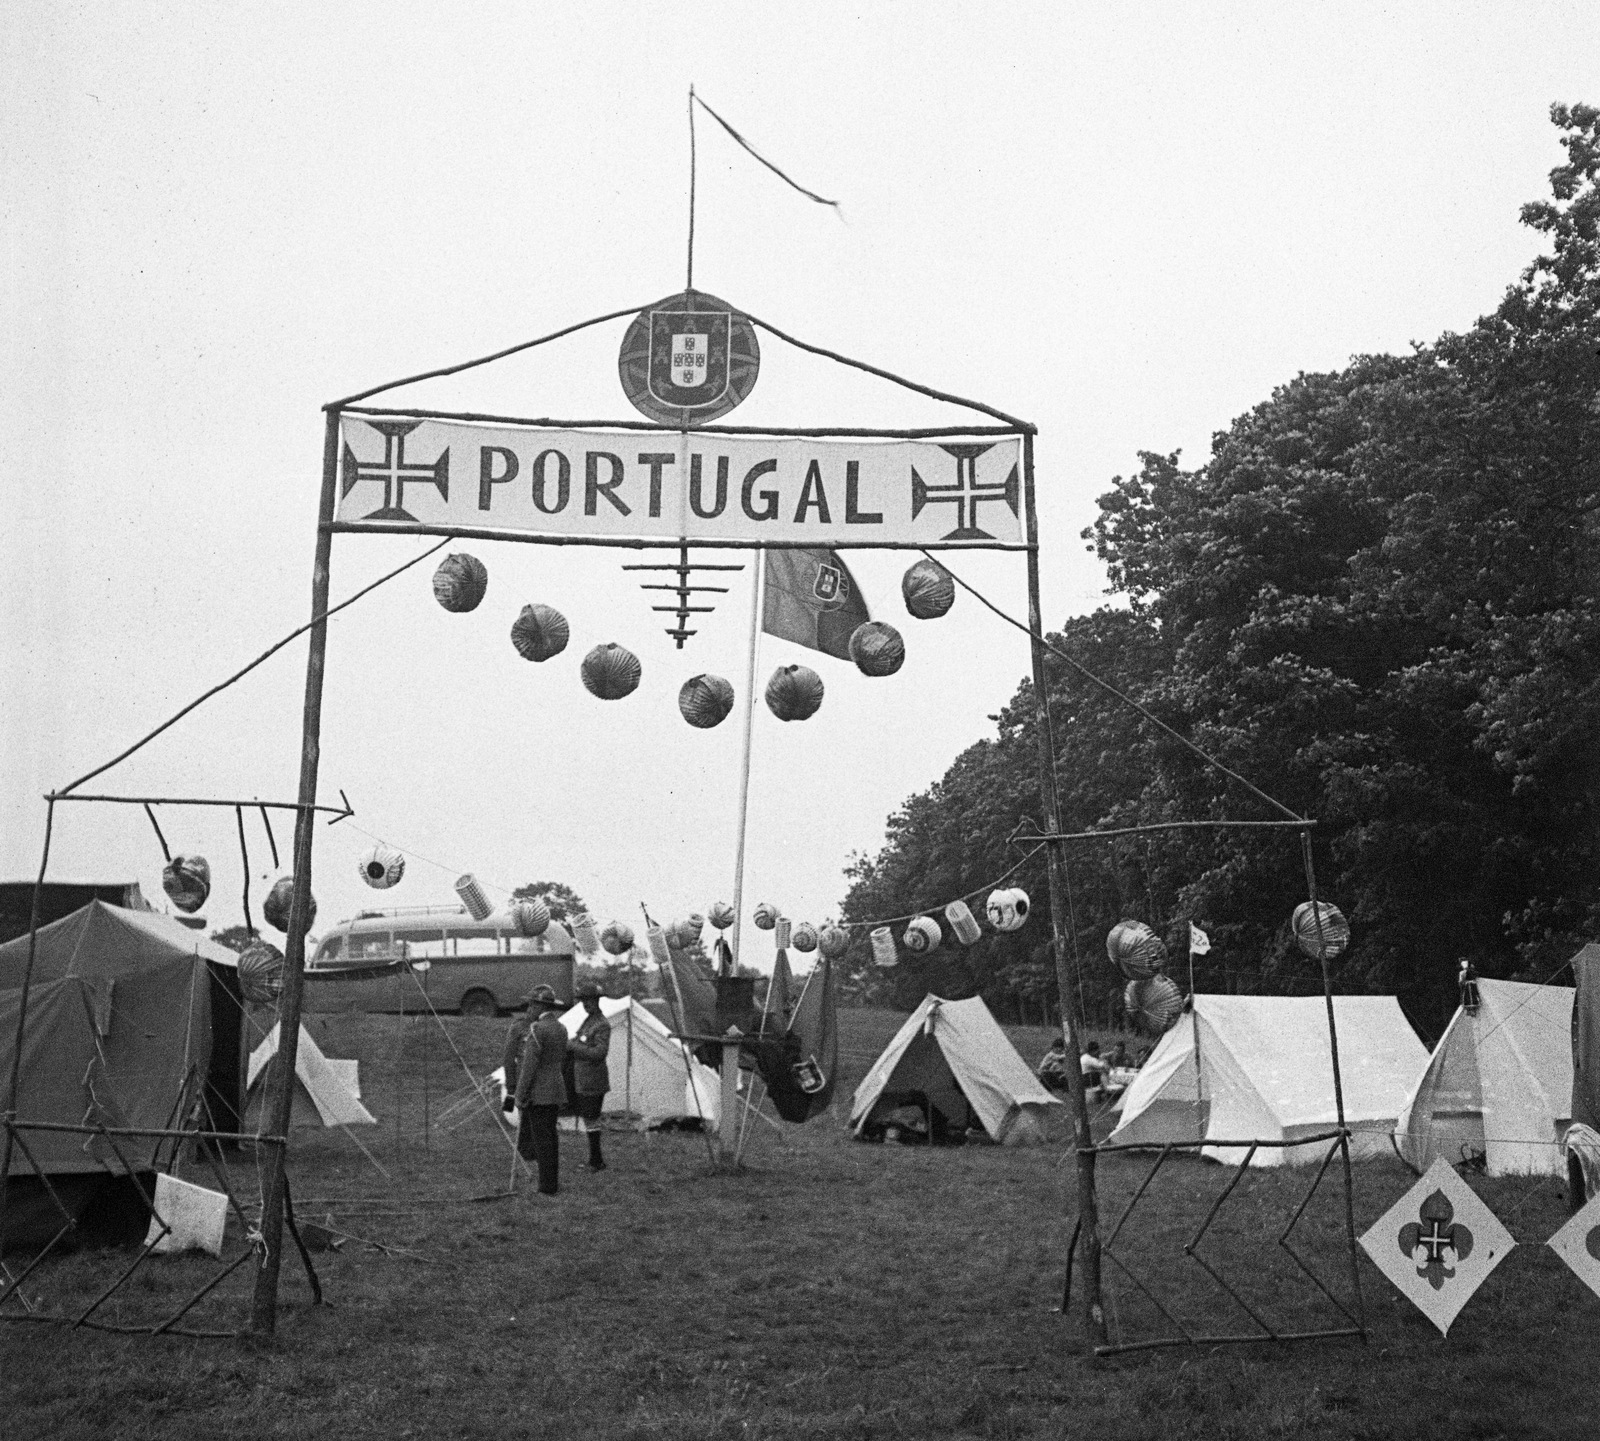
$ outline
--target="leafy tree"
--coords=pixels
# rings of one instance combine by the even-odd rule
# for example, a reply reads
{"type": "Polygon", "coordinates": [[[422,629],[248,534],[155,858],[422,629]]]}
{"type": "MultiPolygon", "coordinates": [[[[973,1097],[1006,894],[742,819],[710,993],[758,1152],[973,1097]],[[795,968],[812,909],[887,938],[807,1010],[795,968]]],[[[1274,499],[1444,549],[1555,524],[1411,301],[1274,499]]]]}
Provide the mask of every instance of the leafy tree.
{"type": "Polygon", "coordinates": [[[541,881],[526,884],[515,889],[512,893],[513,900],[543,900],[549,908],[552,919],[565,924],[578,915],[587,913],[587,906],[573,889],[563,883],[551,881],[541,881]]]}

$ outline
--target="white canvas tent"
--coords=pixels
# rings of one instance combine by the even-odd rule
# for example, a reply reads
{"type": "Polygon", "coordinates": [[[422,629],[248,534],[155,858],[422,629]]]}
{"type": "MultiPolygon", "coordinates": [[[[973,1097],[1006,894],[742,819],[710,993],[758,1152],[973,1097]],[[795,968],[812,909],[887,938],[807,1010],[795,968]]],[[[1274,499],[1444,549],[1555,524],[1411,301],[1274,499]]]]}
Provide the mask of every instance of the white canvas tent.
{"type": "MultiPolygon", "coordinates": [[[[291,1125],[377,1125],[376,1118],[361,1104],[357,1061],[326,1058],[302,1024],[296,1056],[297,1083],[291,1103],[291,1125]]],[[[248,1129],[261,1131],[266,1067],[277,1051],[280,1027],[276,1024],[252,1053],[248,1063],[246,1116],[248,1129]]]]}
{"type": "Polygon", "coordinates": [[[920,1093],[946,1116],[959,1118],[967,1108],[991,1138],[1006,1145],[1042,1141],[1065,1122],[1066,1111],[1060,1100],[1045,1089],[1012,1045],[980,997],[950,1002],[929,994],[907,1020],[856,1088],[849,1124],[858,1135],[869,1121],[904,1104],[911,1093],[920,1093]]]}
{"type": "MultiPolygon", "coordinates": [[[[611,1023],[612,1033],[607,1058],[610,1086],[604,1105],[604,1113],[633,1113],[646,1128],[660,1125],[663,1121],[699,1117],[713,1127],[720,1113],[720,1080],[717,1073],[692,1058],[682,1043],[673,1039],[667,1027],[635,999],[602,997],[601,1011],[611,1023]]],[[[576,1035],[586,1013],[581,1003],[570,1008],[560,1018],[569,1035],[576,1035]]]]}
{"type": "MultiPolygon", "coordinates": [[[[1201,995],[1161,1040],[1119,1102],[1121,1117],[1107,1144],[1158,1145],[1193,1140],[1287,1140],[1333,1130],[1338,1123],[1324,998],[1201,995]]],[[[1427,1062],[1427,1053],[1392,996],[1343,996],[1334,998],[1346,1119],[1353,1132],[1351,1157],[1364,1160],[1390,1153],[1390,1133],[1408,1094],[1427,1062]]],[[[1252,1165],[1309,1164],[1321,1162],[1323,1146],[1257,1149],[1252,1165]]],[[[1202,1154],[1231,1164],[1244,1159],[1243,1149],[1206,1147],[1202,1154]]]]}
{"type": "Polygon", "coordinates": [[[1573,1085],[1572,1035],[1573,988],[1479,979],[1477,1010],[1458,1009],[1397,1120],[1394,1143],[1404,1159],[1420,1173],[1438,1156],[1455,1165],[1473,1153],[1483,1153],[1488,1175],[1566,1174],[1561,1141],[1570,1122],[1573,1085]]]}

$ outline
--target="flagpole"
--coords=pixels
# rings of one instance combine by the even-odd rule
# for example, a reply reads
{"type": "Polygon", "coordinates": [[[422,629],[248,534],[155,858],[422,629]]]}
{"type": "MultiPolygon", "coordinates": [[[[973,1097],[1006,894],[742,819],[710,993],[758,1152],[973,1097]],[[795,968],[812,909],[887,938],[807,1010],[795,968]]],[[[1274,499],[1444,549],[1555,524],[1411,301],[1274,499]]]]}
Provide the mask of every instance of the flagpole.
{"type": "Polygon", "coordinates": [[[761,626],[765,568],[765,548],[757,546],[755,553],[754,572],[751,591],[750,625],[745,686],[745,706],[743,728],[743,749],[740,788],[734,892],[733,953],[735,970],[742,956],[742,929],[744,921],[743,889],[752,747],[753,722],[758,642],[761,626]]]}

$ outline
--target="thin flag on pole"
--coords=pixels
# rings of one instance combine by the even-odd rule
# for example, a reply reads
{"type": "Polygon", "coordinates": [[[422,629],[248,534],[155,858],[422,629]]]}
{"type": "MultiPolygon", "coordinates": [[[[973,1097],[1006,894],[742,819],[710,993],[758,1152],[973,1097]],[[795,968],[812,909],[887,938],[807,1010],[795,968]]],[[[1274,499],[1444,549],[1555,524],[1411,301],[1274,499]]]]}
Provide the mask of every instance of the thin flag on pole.
{"type": "Polygon", "coordinates": [[[784,638],[843,660],[850,660],[848,640],[856,628],[870,619],[866,602],[841,556],[829,549],[776,549],[767,551],[761,629],[769,634],[784,638]]]}
{"type": "Polygon", "coordinates": [[[842,217],[842,209],[839,202],[821,196],[801,185],[754,149],[747,139],[691,89],[691,100],[705,110],[729,135],[736,143],[760,163],[775,174],[793,189],[816,203],[831,207],[842,217]]]}
{"type": "Polygon", "coordinates": [[[1189,926],[1189,950],[1191,955],[1201,955],[1209,953],[1211,946],[1208,934],[1191,922],[1189,926]]]}

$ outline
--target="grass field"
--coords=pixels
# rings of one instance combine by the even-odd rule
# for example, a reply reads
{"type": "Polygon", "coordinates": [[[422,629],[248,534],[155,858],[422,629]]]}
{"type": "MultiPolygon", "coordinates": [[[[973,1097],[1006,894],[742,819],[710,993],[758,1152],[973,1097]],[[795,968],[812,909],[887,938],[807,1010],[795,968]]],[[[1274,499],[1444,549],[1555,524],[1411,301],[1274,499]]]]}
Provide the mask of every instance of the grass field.
{"type": "MultiPolygon", "coordinates": [[[[781,1133],[758,1124],[742,1175],[712,1175],[700,1136],[609,1133],[607,1172],[589,1173],[579,1137],[564,1137],[562,1195],[475,1203],[469,1197],[505,1188],[509,1154],[487,1114],[423,1143],[423,1108],[445,1115],[466,1080],[439,1028],[427,1020],[313,1017],[310,1028],[329,1055],[359,1057],[366,1101],[383,1123],[362,1140],[393,1179],[387,1182],[342,1132],[297,1131],[291,1167],[299,1214],[358,1239],[316,1257],[328,1305],[313,1309],[299,1264],[286,1260],[279,1334],[270,1342],[132,1338],[14,1322],[0,1328],[0,1435],[11,1437],[477,1437],[760,1438],[793,1437],[1398,1438],[1597,1437],[1600,1413],[1587,1391],[1600,1342],[1600,1304],[1542,1244],[1566,1216],[1558,1183],[1471,1181],[1520,1243],[1443,1339],[1362,1259],[1371,1341],[1167,1350],[1098,1361],[1086,1356],[1078,1323],[1057,1313],[1075,1185],[1070,1147],[937,1149],[857,1145],[838,1124],[856,1081],[902,1018],[880,1012],[844,1012],[846,1073],[832,1117],[781,1133]]],[[[1194,1322],[1238,1331],[1246,1319],[1178,1253],[1230,1173],[1202,1161],[1169,1162],[1130,1223],[1127,1249],[1194,1322]]],[[[1332,1325],[1337,1316],[1275,1258],[1273,1241],[1306,1182],[1259,1173],[1245,1179],[1205,1247],[1252,1299],[1283,1320],[1332,1325]]],[[[176,1257],[148,1262],[106,1308],[107,1320],[158,1316],[203,1281],[213,1263],[176,1257]]],[[[103,1288],[126,1262],[118,1253],[84,1253],[49,1266],[28,1289],[48,1309],[103,1288]]],[[[1339,1189],[1325,1182],[1304,1223],[1304,1248],[1340,1296],[1346,1293],[1339,1189]]],[[[1412,1182],[1398,1162],[1357,1169],[1357,1227],[1366,1227],[1412,1182]]],[[[1101,1160],[1102,1209],[1113,1219],[1149,1169],[1149,1160],[1115,1155],[1101,1160]]],[[[1112,1326],[1128,1339],[1157,1332],[1160,1319],[1108,1268],[1112,1326]]],[[[448,1019],[452,1042],[480,1073],[498,1061],[500,1023],[448,1019]]],[[[249,1266],[201,1305],[195,1322],[228,1327],[243,1320],[249,1266]]],[[[1045,1031],[1012,1031],[1030,1064],[1044,1051],[1045,1031]]],[[[233,1168],[241,1195],[256,1196],[253,1161],[233,1168]]]]}

